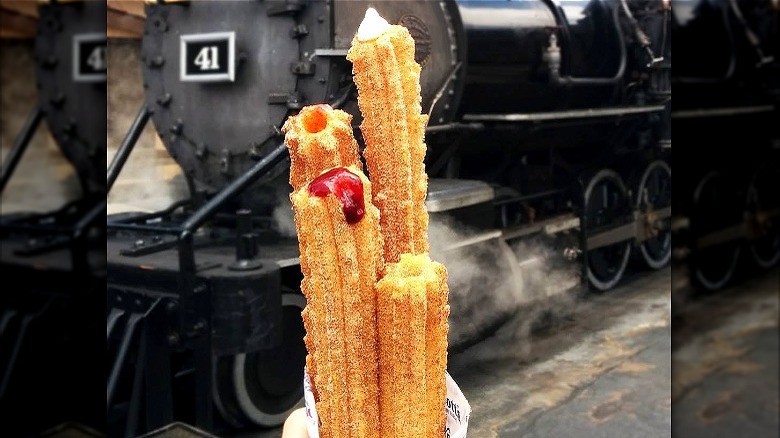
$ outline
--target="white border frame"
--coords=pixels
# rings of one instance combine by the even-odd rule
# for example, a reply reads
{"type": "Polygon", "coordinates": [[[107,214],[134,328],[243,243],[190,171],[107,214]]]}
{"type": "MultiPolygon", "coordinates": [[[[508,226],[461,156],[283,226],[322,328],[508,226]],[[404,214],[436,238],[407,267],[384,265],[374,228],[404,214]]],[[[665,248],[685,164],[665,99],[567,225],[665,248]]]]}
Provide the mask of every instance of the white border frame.
{"type": "Polygon", "coordinates": [[[106,34],[94,33],[86,33],[84,34],[77,34],[73,36],[72,43],[72,52],[73,56],[72,60],[73,66],[73,78],[75,82],[103,82],[107,80],[107,67],[106,69],[106,73],[98,74],[81,74],[79,67],[80,67],[81,45],[82,42],[103,42],[106,47],[106,65],[108,61],[107,58],[107,38],[106,34]]]}
{"type": "Polygon", "coordinates": [[[180,80],[183,82],[221,82],[225,81],[234,82],[235,78],[235,31],[228,32],[218,32],[180,35],[180,80]],[[228,73],[196,75],[188,75],[186,71],[186,50],[189,48],[187,43],[192,42],[206,41],[217,39],[228,39],[228,73]]]}

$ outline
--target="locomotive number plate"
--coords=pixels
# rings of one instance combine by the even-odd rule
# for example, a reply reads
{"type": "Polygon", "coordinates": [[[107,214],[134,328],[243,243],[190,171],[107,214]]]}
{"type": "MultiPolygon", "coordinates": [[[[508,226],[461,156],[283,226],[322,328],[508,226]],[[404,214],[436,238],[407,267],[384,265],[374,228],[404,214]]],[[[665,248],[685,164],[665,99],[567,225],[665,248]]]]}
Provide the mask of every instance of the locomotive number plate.
{"type": "Polygon", "coordinates": [[[199,82],[234,82],[235,70],[235,32],[217,32],[211,33],[180,35],[180,81],[199,82]]]}
{"type": "Polygon", "coordinates": [[[78,34],[73,36],[73,73],[74,81],[79,82],[106,82],[107,62],[106,54],[107,40],[105,34],[94,33],[96,34],[78,34]]]}

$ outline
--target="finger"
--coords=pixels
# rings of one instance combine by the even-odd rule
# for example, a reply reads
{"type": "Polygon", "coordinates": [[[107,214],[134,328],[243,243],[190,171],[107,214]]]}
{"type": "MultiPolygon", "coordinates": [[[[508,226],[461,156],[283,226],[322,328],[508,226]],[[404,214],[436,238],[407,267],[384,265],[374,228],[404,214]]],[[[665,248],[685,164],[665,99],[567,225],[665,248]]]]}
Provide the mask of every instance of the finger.
{"type": "Polygon", "coordinates": [[[308,438],[305,408],[301,408],[292,412],[285,422],[282,434],[282,438],[308,438]]]}

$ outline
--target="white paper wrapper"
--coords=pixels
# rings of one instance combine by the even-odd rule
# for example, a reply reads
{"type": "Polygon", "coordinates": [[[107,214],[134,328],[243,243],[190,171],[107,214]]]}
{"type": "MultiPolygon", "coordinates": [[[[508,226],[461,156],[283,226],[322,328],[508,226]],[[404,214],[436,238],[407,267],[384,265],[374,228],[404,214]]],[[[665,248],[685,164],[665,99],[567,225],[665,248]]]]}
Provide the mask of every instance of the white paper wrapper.
{"type": "MultiPolygon", "coordinates": [[[[461,391],[449,374],[445,372],[446,376],[446,386],[447,390],[446,401],[444,408],[446,412],[446,424],[443,438],[466,438],[468,423],[471,411],[470,405],[461,391]]],[[[319,438],[318,426],[319,422],[315,404],[314,396],[311,389],[311,383],[308,374],[304,370],[304,395],[306,411],[307,425],[309,438],[319,438]]]]}

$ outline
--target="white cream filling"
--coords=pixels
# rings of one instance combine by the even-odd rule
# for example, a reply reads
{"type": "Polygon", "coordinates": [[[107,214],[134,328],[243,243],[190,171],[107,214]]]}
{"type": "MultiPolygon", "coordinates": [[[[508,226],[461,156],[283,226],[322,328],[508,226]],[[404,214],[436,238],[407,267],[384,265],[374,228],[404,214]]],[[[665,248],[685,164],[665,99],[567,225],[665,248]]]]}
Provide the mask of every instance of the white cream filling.
{"type": "Polygon", "coordinates": [[[388,30],[391,26],[386,20],[382,18],[374,8],[368,8],[364,18],[359,27],[357,33],[357,39],[360,41],[365,41],[375,39],[384,32],[388,30]]]}

